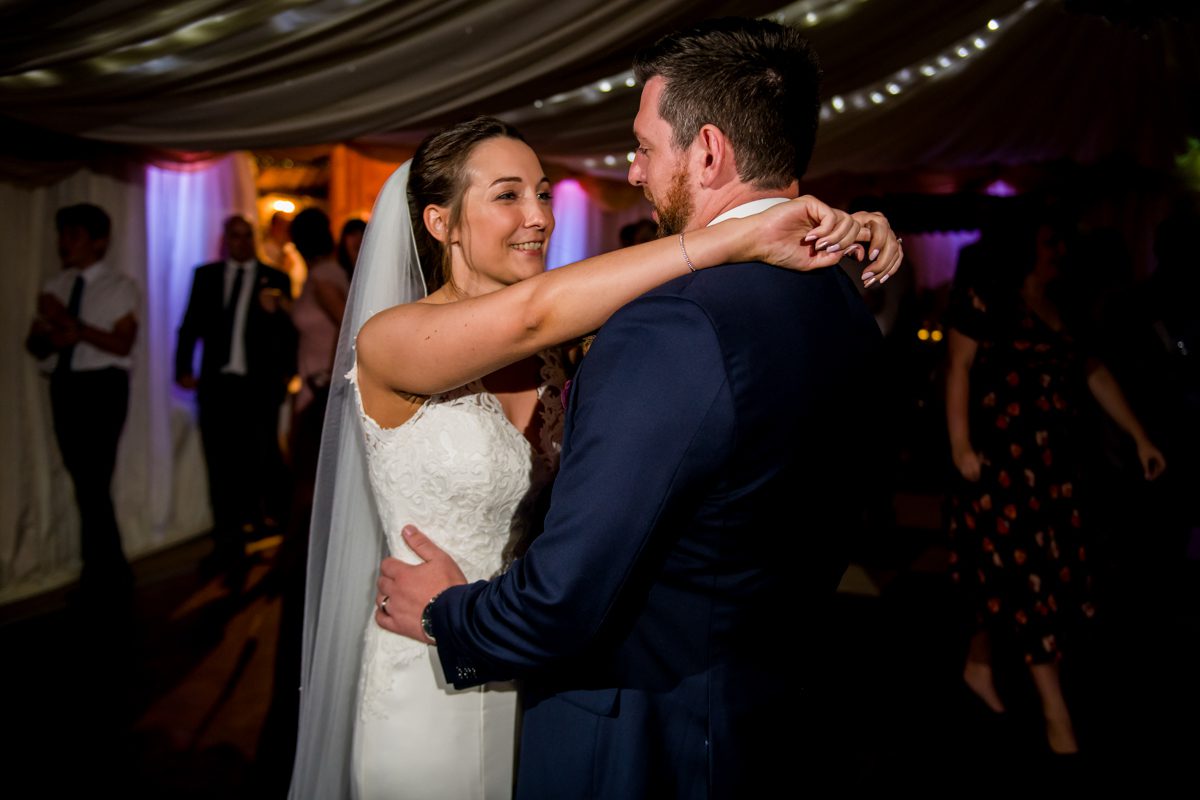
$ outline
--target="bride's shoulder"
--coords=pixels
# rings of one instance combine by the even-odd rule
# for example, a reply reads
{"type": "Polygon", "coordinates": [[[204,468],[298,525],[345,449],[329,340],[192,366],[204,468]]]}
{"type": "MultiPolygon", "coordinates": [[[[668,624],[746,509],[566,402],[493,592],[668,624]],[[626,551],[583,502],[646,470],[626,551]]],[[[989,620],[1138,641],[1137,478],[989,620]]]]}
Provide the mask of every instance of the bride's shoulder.
{"type": "Polygon", "coordinates": [[[358,361],[369,365],[378,357],[385,354],[390,359],[395,359],[398,350],[402,352],[407,343],[412,341],[411,335],[428,318],[430,311],[434,306],[423,301],[418,301],[386,308],[374,314],[365,321],[357,334],[355,348],[358,361]]]}
{"type": "Polygon", "coordinates": [[[365,360],[370,364],[376,357],[383,357],[394,363],[398,357],[404,357],[410,347],[417,347],[428,338],[432,326],[436,327],[441,316],[457,298],[446,285],[420,299],[383,309],[369,317],[360,329],[356,339],[357,354],[360,362],[365,360]]]}

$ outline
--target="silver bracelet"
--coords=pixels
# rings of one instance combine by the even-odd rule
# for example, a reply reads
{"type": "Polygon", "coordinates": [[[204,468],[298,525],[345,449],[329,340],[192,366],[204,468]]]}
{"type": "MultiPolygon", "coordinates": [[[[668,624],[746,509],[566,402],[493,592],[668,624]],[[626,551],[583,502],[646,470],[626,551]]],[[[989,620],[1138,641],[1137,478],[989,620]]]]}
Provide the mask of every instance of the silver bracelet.
{"type": "Polygon", "coordinates": [[[695,273],[696,269],[686,251],[684,243],[684,234],[680,232],[679,239],[680,249],[687,266],[691,272],[695,273]]]}

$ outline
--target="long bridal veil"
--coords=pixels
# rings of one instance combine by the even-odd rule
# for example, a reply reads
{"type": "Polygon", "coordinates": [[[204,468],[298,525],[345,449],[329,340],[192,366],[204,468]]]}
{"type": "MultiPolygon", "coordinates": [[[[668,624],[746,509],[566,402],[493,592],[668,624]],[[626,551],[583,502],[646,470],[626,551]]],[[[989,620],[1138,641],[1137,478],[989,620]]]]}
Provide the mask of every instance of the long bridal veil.
{"type": "Polygon", "coordinates": [[[409,161],[389,177],[375,203],[354,273],[339,338],[321,442],[310,531],[302,657],[299,733],[289,798],[299,800],[344,798],[351,795],[351,749],[364,630],[372,618],[376,580],[385,540],[368,479],[365,448],[355,390],[345,376],[354,367],[356,338],[362,325],[378,311],[425,297],[426,291],[414,242],[408,202],[409,161]]]}

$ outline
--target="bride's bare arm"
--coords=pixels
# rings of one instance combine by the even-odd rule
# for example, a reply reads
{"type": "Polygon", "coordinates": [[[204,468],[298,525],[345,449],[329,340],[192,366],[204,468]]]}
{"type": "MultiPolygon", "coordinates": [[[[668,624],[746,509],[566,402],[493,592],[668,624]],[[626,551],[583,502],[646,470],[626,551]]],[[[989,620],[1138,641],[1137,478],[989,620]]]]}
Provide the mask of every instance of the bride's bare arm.
{"type": "MultiPolygon", "coordinates": [[[[689,271],[677,235],[591,258],[528,279],[486,295],[441,305],[418,303],[388,309],[371,318],[359,332],[357,357],[361,369],[382,388],[414,395],[428,395],[449,390],[551,346],[599,328],[619,307],[649,290],[689,271]]],[[[777,206],[753,217],[729,220],[708,228],[687,232],[684,239],[688,259],[696,270],[737,261],[762,261],[801,270],[832,266],[846,255],[878,254],[864,273],[864,280],[893,273],[900,263],[900,247],[883,217],[865,221],[832,209],[809,195],[777,206]]]]}

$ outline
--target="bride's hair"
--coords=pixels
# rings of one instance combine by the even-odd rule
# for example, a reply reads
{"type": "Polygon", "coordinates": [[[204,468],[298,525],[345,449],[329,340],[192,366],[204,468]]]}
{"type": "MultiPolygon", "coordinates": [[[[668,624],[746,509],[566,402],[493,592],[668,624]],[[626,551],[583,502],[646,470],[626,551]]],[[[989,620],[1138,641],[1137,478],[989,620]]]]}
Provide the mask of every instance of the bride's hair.
{"type": "Polygon", "coordinates": [[[455,229],[461,218],[462,200],[467,184],[466,165],[476,146],[489,139],[502,137],[525,141],[524,137],[512,126],[496,118],[482,116],[456,124],[429,136],[420,143],[413,157],[408,188],[409,205],[416,245],[428,291],[433,291],[451,281],[450,249],[435,238],[426,227],[422,217],[424,209],[430,205],[438,205],[450,208],[449,229],[455,229]]]}

